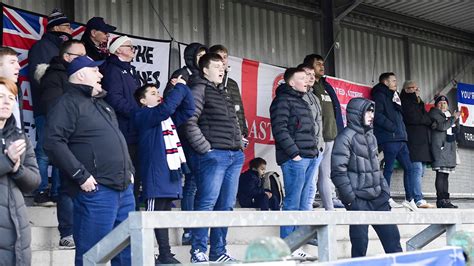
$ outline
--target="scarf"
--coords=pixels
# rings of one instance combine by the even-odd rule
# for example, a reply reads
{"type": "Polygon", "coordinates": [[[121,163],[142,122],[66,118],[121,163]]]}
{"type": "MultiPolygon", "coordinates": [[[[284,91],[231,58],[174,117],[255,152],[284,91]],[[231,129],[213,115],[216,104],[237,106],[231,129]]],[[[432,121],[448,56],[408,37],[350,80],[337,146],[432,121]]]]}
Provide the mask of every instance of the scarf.
{"type": "Polygon", "coordinates": [[[166,157],[168,166],[170,170],[170,174],[171,180],[177,180],[181,177],[183,173],[189,172],[186,163],[186,159],[177,133],[176,128],[171,118],[169,118],[161,122],[162,129],[165,146],[166,157]]]}

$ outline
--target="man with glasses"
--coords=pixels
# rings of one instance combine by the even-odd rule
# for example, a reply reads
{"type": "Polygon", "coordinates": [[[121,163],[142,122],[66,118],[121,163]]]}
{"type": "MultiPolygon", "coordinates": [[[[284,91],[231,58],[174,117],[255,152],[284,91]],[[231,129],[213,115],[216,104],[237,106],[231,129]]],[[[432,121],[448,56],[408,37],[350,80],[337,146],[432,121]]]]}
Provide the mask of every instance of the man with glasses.
{"type": "Polygon", "coordinates": [[[135,49],[130,38],[126,36],[121,36],[112,40],[109,47],[110,56],[106,60],[106,65],[102,72],[104,76],[102,80],[103,88],[107,91],[107,95],[104,100],[113,107],[116,113],[119,127],[125,138],[128,146],[128,150],[134,166],[136,170],[134,192],[137,211],[139,208],[138,200],[140,184],[140,174],[138,170],[138,156],[137,152],[138,136],[137,132],[131,120],[132,115],[139,107],[134,98],[134,92],[140,85],[138,78],[135,73],[135,68],[131,63],[135,56],[135,49]]]}
{"type": "MultiPolygon", "coordinates": [[[[35,77],[40,84],[40,89],[41,93],[40,97],[38,110],[42,116],[46,116],[48,112],[70,86],[67,73],[67,68],[70,62],[76,58],[86,54],[85,48],[83,43],[77,40],[70,40],[63,43],[60,49],[59,56],[55,56],[49,64],[42,64],[37,67],[35,77]]],[[[60,235],[59,247],[62,249],[71,249],[75,248],[75,243],[73,237],[73,204],[71,199],[66,190],[68,178],[64,177],[61,172],[59,191],[57,201],[57,211],[58,227],[60,235]]]]}
{"type": "Polygon", "coordinates": [[[50,193],[48,187],[48,174],[49,160],[43,150],[43,134],[45,119],[45,113],[40,111],[40,96],[42,92],[39,83],[34,77],[38,65],[50,63],[51,59],[59,54],[60,47],[63,42],[72,39],[71,35],[72,31],[69,19],[62,13],[58,9],[54,9],[48,17],[47,31],[38,42],[32,46],[28,54],[29,67],[28,68],[28,76],[31,88],[31,95],[33,103],[33,112],[35,121],[37,144],[35,150],[36,157],[40,172],[42,181],[35,195],[34,202],[36,205],[48,207],[54,206],[54,200],[58,197],[59,177],[59,173],[55,167],[52,171],[52,184],[50,193]]]}
{"type": "Polygon", "coordinates": [[[95,61],[102,60],[105,60],[109,53],[107,45],[109,36],[110,37],[109,33],[115,31],[116,27],[113,26],[106,23],[102,17],[93,17],[88,21],[86,25],[86,29],[81,39],[85,46],[86,47],[87,55],[95,61]]]}

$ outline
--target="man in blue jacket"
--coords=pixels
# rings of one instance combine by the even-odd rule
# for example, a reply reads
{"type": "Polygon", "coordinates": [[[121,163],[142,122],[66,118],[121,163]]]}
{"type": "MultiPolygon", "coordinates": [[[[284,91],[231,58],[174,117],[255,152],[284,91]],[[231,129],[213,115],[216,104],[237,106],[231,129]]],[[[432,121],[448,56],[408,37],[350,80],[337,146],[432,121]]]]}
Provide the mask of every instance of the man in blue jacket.
{"type": "Polygon", "coordinates": [[[135,49],[130,38],[126,36],[121,36],[112,40],[109,47],[110,55],[107,59],[106,64],[102,72],[103,76],[102,84],[107,93],[105,101],[113,107],[117,115],[117,119],[119,124],[119,128],[125,137],[132,162],[137,172],[135,176],[134,192],[137,210],[139,209],[138,198],[139,198],[140,178],[137,150],[138,136],[131,118],[134,112],[140,108],[134,98],[134,93],[140,84],[138,78],[135,73],[135,67],[130,64],[135,55],[135,49]]]}
{"type": "MultiPolygon", "coordinates": [[[[404,185],[407,199],[413,199],[413,187],[411,183],[412,178],[411,174],[412,170],[412,165],[407,144],[407,134],[403,118],[402,111],[401,100],[397,91],[397,80],[395,74],[391,72],[387,72],[380,75],[378,84],[374,86],[371,92],[375,105],[374,133],[376,137],[379,148],[383,151],[385,164],[383,174],[389,186],[390,186],[391,177],[393,172],[395,159],[397,159],[405,171],[404,185]]],[[[389,201],[392,207],[403,207],[390,198],[389,201]]],[[[412,205],[416,208],[416,205],[413,201],[412,205]]]]}

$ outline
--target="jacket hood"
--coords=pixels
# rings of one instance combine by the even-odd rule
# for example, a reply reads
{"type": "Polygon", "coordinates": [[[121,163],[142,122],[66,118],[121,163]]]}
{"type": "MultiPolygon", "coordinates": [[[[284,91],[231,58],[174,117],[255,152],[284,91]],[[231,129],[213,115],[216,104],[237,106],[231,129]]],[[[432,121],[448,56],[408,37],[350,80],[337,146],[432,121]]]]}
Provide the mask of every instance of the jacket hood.
{"type": "Polygon", "coordinates": [[[39,83],[49,68],[51,70],[66,71],[67,63],[58,56],[54,56],[56,57],[53,57],[49,64],[39,64],[36,69],[34,75],[35,80],[39,83]]]}
{"type": "Polygon", "coordinates": [[[185,63],[186,65],[193,74],[198,74],[199,72],[199,67],[196,63],[196,57],[200,49],[203,48],[207,51],[208,51],[207,47],[202,44],[198,43],[191,43],[185,48],[184,53],[184,57],[185,63]]]}
{"type": "Polygon", "coordinates": [[[292,87],[285,83],[281,84],[280,84],[276,90],[276,95],[285,94],[286,94],[298,97],[303,97],[304,93],[294,90],[292,87]]]}
{"type": "Polygon", "coordinates": [[[368,110],[370,106],[375,106],[375,103],[373,101],[363,98],[354,98],[349,101],[346,109],[347,113],[347,122],[348,126],[358,132],[364,133],[373,128],[364,125],[364,113],[368,110]]]}

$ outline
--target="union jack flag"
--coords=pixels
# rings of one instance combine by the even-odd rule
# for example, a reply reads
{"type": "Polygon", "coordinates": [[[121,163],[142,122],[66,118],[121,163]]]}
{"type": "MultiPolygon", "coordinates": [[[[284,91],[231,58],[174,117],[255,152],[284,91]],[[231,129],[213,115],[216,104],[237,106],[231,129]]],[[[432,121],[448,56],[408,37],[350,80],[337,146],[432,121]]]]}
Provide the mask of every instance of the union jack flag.
{"type": "MultiPolygon", "coordinates": [[[[47,22],[47,17],[43,15],[37,14],[14,8],[3,6],[3,45],[8,46],[14,49],[18,52],[18,56],[21,68],[20,76],[27,76],[28,56],[28,52],[34,43],[39,40],[46,30],[47,22]]],[[[72,23],[73,32],[72,34],[74,38],[80,38],[85,30],[85,27],[77,23],[72,23]]]]}
{"type": "MultiPolygon", "coordinates": [[[[35,128],[32,110],[32,101],[29,96],[30,94],[30,85],[28,79],[28,52],[35,42],[41,39],[46,30],[47,22],[47,17],[43,15],[38,14],[7,6],[2,4],[3,14],[3,20],[2,45],[10,47],[15,50],[18,54],[19,63],[21,67],[20,73],[18,81],[23,97],[23,119],[25,131],[35,146],[35,128]]],[[[85,30],[84,26],[77,23],[71,23],[74,38],[80,38],[85,30]]]]}

